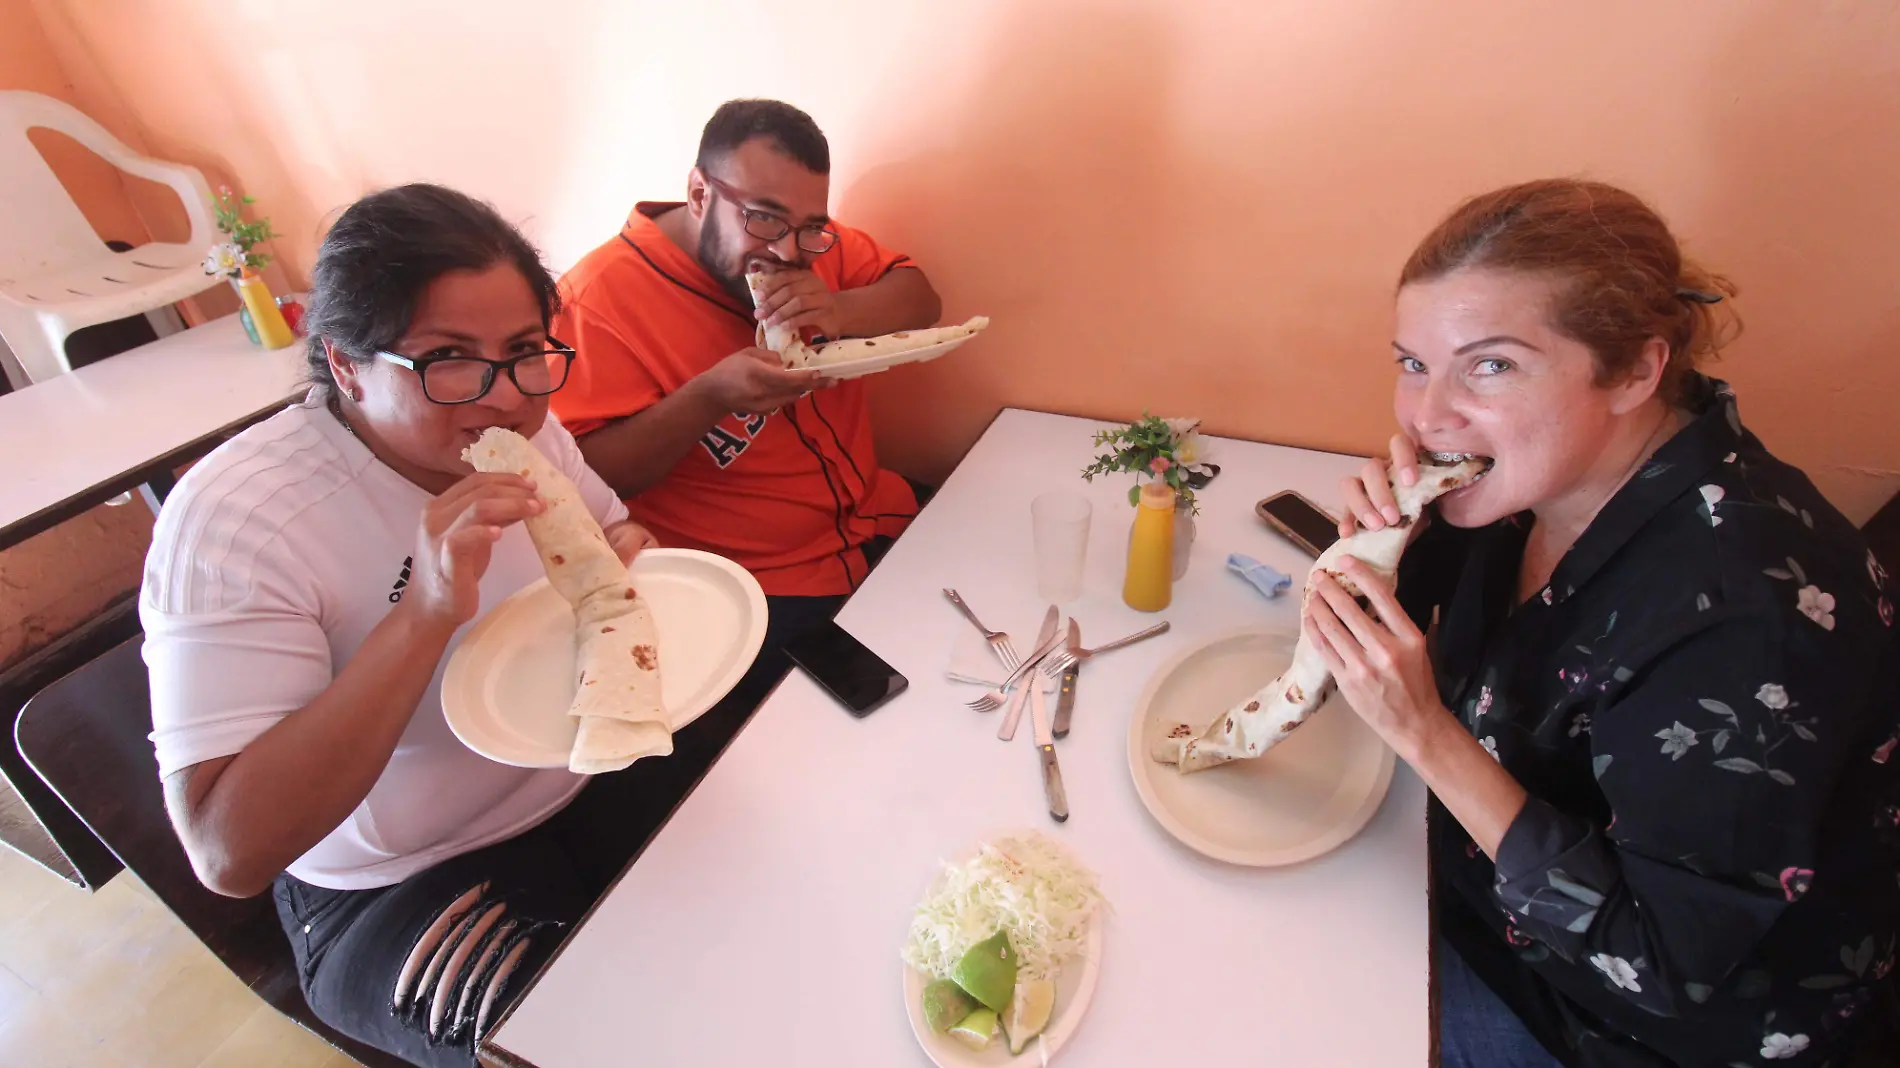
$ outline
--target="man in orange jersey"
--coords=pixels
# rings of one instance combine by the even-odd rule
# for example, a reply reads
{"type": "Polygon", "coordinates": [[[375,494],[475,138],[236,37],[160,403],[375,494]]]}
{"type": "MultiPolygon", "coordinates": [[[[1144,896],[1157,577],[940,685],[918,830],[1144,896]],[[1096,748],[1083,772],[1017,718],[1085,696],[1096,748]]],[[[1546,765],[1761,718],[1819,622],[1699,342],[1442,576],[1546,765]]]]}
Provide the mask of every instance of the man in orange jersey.
{"type": "Polygon", "coordinates": [[[705,549],[733,559],[758,577],[772,608],[766,648],[753,674],[733,696],[756,701],[786,667],[778,646],[833,614],[918,510],[914,487],[877,465],[863,385],[855,380],[824,389],[815,371],[785,371],[776,354],[752,346],[759,323],[797,327],[808,339],[868,336],[932,325],[940,315],[940,299],[916,264],[828,215],[830,148],[810,116],[777,100],[734,100],[721,106],[705,127],[684,203],[638,203],[620,233],[582,259],[561,281],[564,307],[551,332],[579,352],[568,382],[552,403],[589,462],[664,545],[705,549]],[[756,311],[744,277],[754,267],[770,272],[756,311]]]}

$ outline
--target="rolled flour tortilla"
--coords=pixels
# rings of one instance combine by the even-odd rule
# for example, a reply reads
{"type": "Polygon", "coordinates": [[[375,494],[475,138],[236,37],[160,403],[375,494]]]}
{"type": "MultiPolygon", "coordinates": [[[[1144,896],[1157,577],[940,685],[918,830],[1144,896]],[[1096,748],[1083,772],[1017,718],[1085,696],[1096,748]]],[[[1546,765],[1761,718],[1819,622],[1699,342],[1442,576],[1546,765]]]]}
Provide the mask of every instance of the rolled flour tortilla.
{"type": "MultiPolygon", "coordinates": [[[[597,621],[577,624],[577,686],[568,714],[580,720],[575,747],[570,756],[570,769],[582,773],[615,770],[645,756],[670,754],[673,748],[669,724],[662,698],[657,629],[647,603],[638,599],[620,601],[629,608],[621,614],[597,621]]],[[[618,591],[609,588],[589,598],[611,601],[618,591]]]]}
{"type": "MultiPolygon", "coordinates": [[[[1323,705],[1335,684],[1324,660],[1302,626],[1289,668],[1265,687],[1200,728],[1184,723],[1172,723],[1152,742],[1150,755],[1157,762],[1174,765],[1184,774],[1231,761],[1258,758],[1289,735],[1323,705]]],[[[1376,531],[1362,529],[1334,543],[1316,561],[1307,578],[1302,599],[1313,597],[1312,576],[1327,573],[1351,595],[1363,599],[1363,594],[1339,567],[1346,556],[1356,557],[1387,578],[1394,576],[1409,537],[1409,530],[1432,500],[1478,479],[1489,469],[1490,461],[1478,457],[1439,463],[1422,457],[1413,486],[1392,485],[1402,520],[1376,531]]]]}
{"type": "Polygon", "coordinates": [[[649,606],[639,597],[619,559],[572,482],[518,432],[490,427],[462,456],[479,471],[515,472],[533,480],[548,508],[524,523],[553,586],[575,610],[577,688],[568,713],[579,720],[575,744],[570,753],[570,770],[587,774],[618,770],[645,756],[671,754],[670,726],[661,697],[657,630],[649,606]]]}
{"type": "Polygon", "coordinates": [[[595,590],[626,584],[627,569],[606,539],[598,522],[593,518],[574,483],[524,437],[513,431],[491,426],[474,444],[465,449],[462,457],[480,472],[515,473],[534,481],[537,494],[546,502],[547,510],[524,521],[553,587],[572,605],[577,605],[595,590]]]}
{"type": "Polygon", "coordinates": [[[844,364],[858,360],[891,355],[925,348],[978,333],[989,325],[989,318],[979,315],[959,325],[903,331],[868,338],[850,338],[804,349],[805,367],[820,367],[844,364]]]}
{"type": "MultiPolygon", "coordinates": [[[[807,348],[796,330],[785,326],[769,326],[760,322],[755,331],[755,345],[778,353],[787,369],[805,366],[805,353],[807,348]]],[[[753,268],[746,273],[746,282],[756,309],[761,301],[763,283],[769,272],[753,268]]]]}

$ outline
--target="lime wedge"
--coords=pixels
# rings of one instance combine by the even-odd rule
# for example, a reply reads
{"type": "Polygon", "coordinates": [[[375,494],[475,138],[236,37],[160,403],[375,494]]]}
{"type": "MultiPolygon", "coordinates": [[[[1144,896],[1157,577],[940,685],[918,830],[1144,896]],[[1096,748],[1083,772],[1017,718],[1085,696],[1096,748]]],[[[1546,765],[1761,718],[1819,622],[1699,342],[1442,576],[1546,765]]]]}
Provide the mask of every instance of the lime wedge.
{"type": "Polygon", "coordinates": [[[988,939],[971,947],[958,962],[950,976],[967,993],[996,1013],[1006,1012],[1010,1006],[1018,964],[1016,954],[1009,943],[1006,932],[999,931],[988,939]]]}
{"type": "Polygon", "coordinates": [[[953,981],[944,979],[931,982],[922,991],[922,1009],[932,1030],[936,1032],[944,1032],[967,1017],[979,1007],[979,1003],[953,981]]]}
{"type": "Polygon", "coordinates": [[[1017,983],[1009,1011],[1002,1019],[1011,1054],[1020,1054],[1029,1042],[1045,1029],[1051,1016],[1056,993],[1054,981],[1048,979],[1029,979],[1017,983]]]}
{"type": "Polygon", "coordinates": [[[972,1050],[981,1051],[989,1046],[998,1028],[998,1015],[988,1008],[978,1008],[949,1030],[948,1034],[972,1050]]]}

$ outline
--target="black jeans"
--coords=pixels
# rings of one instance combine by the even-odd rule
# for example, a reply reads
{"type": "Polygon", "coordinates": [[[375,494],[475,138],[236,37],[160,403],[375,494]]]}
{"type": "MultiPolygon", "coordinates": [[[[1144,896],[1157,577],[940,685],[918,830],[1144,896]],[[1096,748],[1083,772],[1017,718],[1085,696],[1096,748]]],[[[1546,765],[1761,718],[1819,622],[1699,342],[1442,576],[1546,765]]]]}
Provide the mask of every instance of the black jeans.
{"type": "MultiPolygon", "coordinates": [[[[832,597],[768,597],[768,635],[752,667],[729,695],[674,736],[675,750],[668,758],[640,761],[623,771],[597,776],[565,809],[517,837],[445,861],[390,887],[351,891],[328,890],[282,874],[273,883],[274,902],[297,962],[302,990],[313,1012],[337,1031],[426,1068],[467,1068],[475,1063],[473,1047],[558,947],[561,941],[664,823],[790,667],[783,645],[834,616],[846,598],[832,597]]],[[[864,546],[873,565],[890,548],[890,538],[864,546]]]]}

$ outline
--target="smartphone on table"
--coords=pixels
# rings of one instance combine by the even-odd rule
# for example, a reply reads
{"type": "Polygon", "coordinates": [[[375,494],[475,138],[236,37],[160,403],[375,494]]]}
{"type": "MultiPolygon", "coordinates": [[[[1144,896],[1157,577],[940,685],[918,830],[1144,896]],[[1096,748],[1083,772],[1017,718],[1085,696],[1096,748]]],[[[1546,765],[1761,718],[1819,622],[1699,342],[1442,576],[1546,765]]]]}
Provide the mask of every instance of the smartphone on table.
{"type": "Polygon", "coordinates": [[[790,642],[784,647],[786,656],[855,716],[863,717],[907,689],[908,680],[835,622],[827,621],[790,642]]]}
{"type": "Polygon", "coordinates": [[[1318,557],[1338,539],[1338,520],[1296,491],[1286,490],[1260,501],[1255,507],[1259,517],[1281,535],[1314,557],[1318,557]]]}

